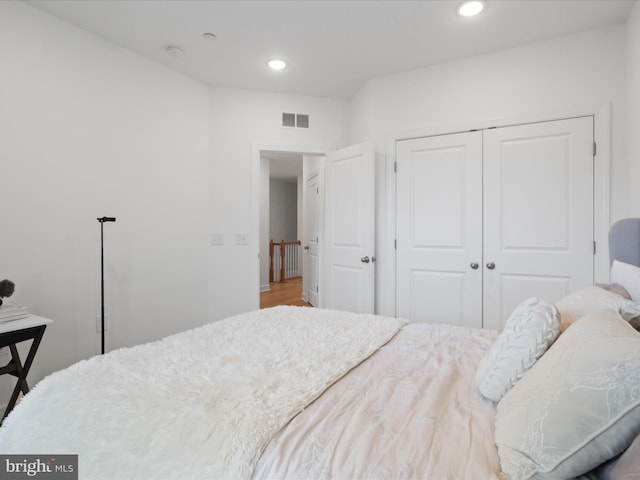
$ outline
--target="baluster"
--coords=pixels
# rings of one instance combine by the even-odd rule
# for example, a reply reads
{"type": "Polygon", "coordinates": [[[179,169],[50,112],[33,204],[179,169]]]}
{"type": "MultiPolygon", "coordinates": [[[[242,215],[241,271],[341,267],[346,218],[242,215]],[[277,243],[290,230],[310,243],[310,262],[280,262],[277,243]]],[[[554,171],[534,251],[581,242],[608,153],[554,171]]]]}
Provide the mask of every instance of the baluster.
{"type": "Polygon", "coordinates": [[[281,240],[280,247],[281,262],[280,267],[281,267],[280,274],[280,281],[283,283],[286,277],[285,266],[285,244],[284,240],[281,240]]]}
{"type": "Polygon", "coordinates": [[[270,240],[269,249],[270,260],[269,269],[269,282],[272,283],[274,282],[274,244],[273,240],[270,240]]]}

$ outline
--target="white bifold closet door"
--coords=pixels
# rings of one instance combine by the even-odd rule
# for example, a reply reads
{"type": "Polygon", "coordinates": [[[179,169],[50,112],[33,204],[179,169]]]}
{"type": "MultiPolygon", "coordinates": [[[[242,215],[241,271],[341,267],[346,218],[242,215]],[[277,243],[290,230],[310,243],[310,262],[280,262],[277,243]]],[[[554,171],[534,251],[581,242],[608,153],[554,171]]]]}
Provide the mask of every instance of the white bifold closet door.
{"type": "Polygon", "coordinates": [[[396,290],[396,315],[418,322],[445,323],[478,327],[482,327],[482,270],[479,266],[482,258],[482,132],[463,133],[422,138],[398,142],[396,159],[397,227],[396,262],[397,269],[396,290]],[[470,264],[479,265],[475,270],[470,264]]]}
{"type": "Polygon", "coordinates": [[[568,119],[402,141],[397,144],[397,239],[396,314],[413,320],[500,329],[515,306],[527,297],[536,296],[552,303],[574,289],[593,284],[594,275],[593,226],[593,117],[568,119]]]}

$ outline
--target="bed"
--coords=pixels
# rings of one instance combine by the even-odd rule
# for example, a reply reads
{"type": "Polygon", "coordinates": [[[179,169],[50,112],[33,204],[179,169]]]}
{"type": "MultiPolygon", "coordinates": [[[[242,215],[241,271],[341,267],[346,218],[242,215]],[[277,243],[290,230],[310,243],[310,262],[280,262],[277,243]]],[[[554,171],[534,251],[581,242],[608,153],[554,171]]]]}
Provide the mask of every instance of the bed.
{"type": "Polygon", "coordinates": [[[640,478],[640,335],[635,328],[640,318],[640,255],[640,219],[627,219],[611,228],[611,284],[583,288],[552,304],[536,298],[523,299],[500,332],[434,324],[411,324],[402,319],[301,307],[277,307],[239,315],[148,344],[118,350],[83,361],[41,380],[6,419],[0,429],[0,454],[78,454],[80,479],[109,479],[200,480],[208,478],[254,479],[365,479],[408,478],[423,479],[640,478]]]}

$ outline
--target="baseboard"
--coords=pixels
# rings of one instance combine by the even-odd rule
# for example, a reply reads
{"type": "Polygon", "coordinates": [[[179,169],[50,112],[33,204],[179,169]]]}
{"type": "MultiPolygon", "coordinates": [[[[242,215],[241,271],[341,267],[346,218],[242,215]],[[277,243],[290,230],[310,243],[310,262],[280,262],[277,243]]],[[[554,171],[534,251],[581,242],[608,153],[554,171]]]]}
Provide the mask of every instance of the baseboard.
{"type": "Polygon", "coordinates": [[[261,285],[260,288],[260,292],[264,292],[269,291],[271,290],[270,285],[271,284],[266,284],[268,285],[261,285]]]}

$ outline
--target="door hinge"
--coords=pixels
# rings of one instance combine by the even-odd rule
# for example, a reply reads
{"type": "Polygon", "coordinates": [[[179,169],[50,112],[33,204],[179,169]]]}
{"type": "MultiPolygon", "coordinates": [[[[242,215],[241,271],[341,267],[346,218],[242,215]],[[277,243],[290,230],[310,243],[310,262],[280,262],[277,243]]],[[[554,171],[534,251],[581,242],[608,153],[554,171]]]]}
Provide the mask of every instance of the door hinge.
{"type": "Polygon", "coordinates": [[[397,163],[398,162],[394,161],[394,173],[397,173],[397,163]]]}
{"type": "Polygon", "coordinates": [[[320,287],[316,286],[316,293],[319,293],[319,288],[320,287]]]}
{"type": "Polygon", "coordinates": [[[593,241],[593,254],[596,255],[597,250],[596,245],[596,241],[593,241]]]}
{"type": "Polygon", "coordinates": [[[319,194],[319,187],[317,187],[317,194],[319,194]]]}
{"type": "Polygon", "coordinates": [[[593,143],[593,155],[594,157],[596,156],[597,148],[595,140],[593,143]]]}
{"type": "Polygon", "coordinates": [[[397,250],[397,239],[394,239],[394,250],[397,250]]]}

